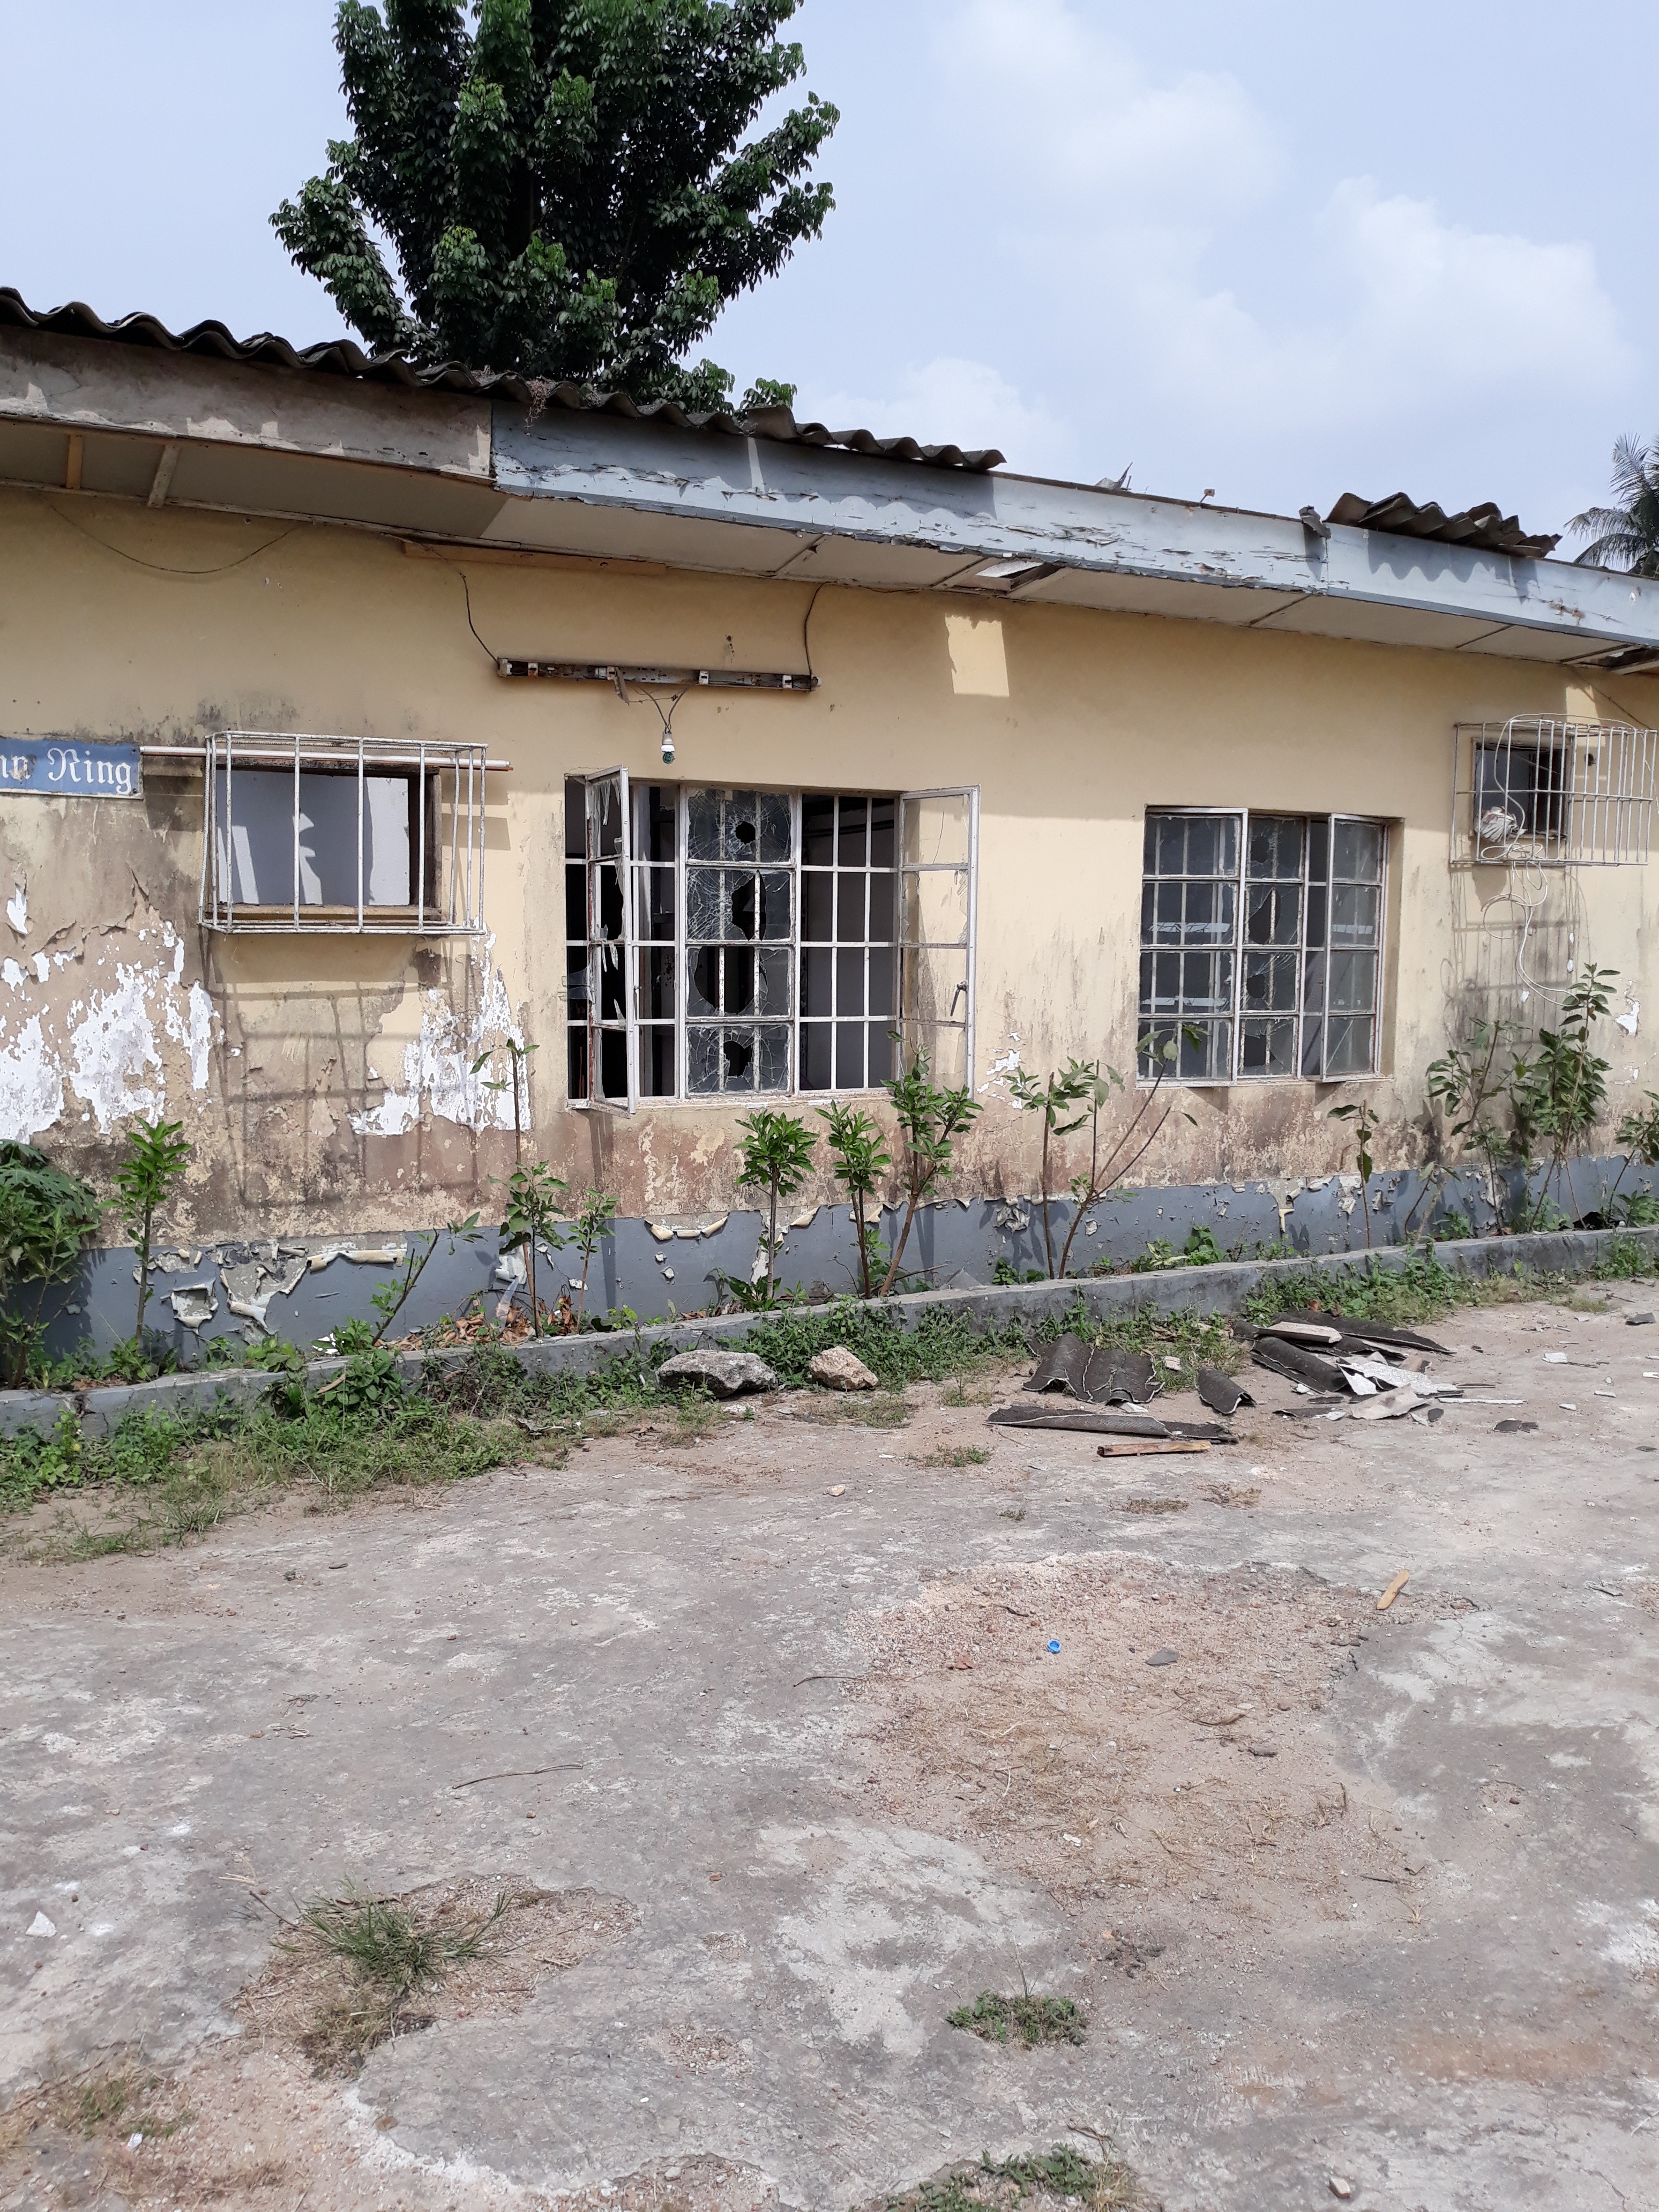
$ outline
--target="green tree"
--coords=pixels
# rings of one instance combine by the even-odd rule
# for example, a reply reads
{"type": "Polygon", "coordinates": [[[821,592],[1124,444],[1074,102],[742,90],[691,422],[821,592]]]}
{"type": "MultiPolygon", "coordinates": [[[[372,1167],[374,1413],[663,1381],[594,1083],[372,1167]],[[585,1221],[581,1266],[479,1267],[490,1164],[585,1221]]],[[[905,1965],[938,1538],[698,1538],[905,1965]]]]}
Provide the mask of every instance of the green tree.
{"type": "Polygon", "coordinates": [[[149,1297],[155,1218],[185,1176],[193,1146],[182,1135],[183,1123],[138,1121],[128,1133],[126,1154],[115,1176],[117,1214],[137,1249],[138,1285],[134,1344],[142,1351],[145,1313],[149,1297]]]}
{"type": "Polygon", "coordinates": [[[967,1088],[943,1087],[933,1082],[929,1054],[919,1048],[909,1068],[885,1085],[894,1105],[902,1150],[900,1169],[906,1208],[879,1295],[885,1297],[894,1287],[917,1211],[952,1170],[954,1139],[967,1130],[981,1109],[967,1088]]]}
{"type": "MultiPolygon", "coordinates": [[[[800,241],[817,237],[834,202],[830,185],[806,176],[839,113],[812,94],[755,138],[744,138],[761,108],[804,73],[802,49],[775,36],[800,0],[386,0],[385,8],[340,0],[334,34],[354,137],[329,143],[329,167],[270,217],[295,262],[324,283],[348,322],[375,349],[538,378],[601,383],[709,410],[728,404],[734,380],[710,361],[684,365],[727,302],[779,270],[800,241]],[[402,291],[374,242],[376,231],[392,243],[402,291]]],[[[788,403],[793,387],[763,383],[746,395],[746,409],[788,403]]]]}
{"type": "Polygon", "coordinates": [[[561,1204],[568,1186],[553,1173],[545,1163],[537,1159],[528,1164],[520,1163],[507,1181],[507,1208],[501,1230],[500,1249],[504,1252],[521,1249],[526,1254],[533,1334],[538,1339],[542,1334],[542,1315],[538,1286],[538,1253],[543,1244],[551,1252],[562,1249],[565,1241],[556,1227],[564,1212],[561,1204]]]}
{"type": "Polygon", "coordinates": [[[880,1249],[877,1225],[867,1219],[866,1210],[891,1169],[891,1157],[883,1144],[878,1126],[866,1112],[848,1104],[838,1103],[817,1110],[826,1124],[826,1139],[831,1153],[833,1174],[847,1192],[854,1213],[858,1240],[860,1296],[868,1299],[872,1293],[872,1263],[880,1249]]]}
{"type": "Polygon", "coordinates": [[[569,1224],[573,1232],[570,1241],[582,1255],[582,1270],[575,1312],[575,1329],[580,1332],[584,1323],[586,1297],[592,1261],[606,1237],[613,1234],[613,1222],[620,1204],[617,1197],[590,1187],[579,1195],[569,1224]]]}
{"type": "Polygon", "coordinates": [[[1590,542],[1574,556],[1578,564],[1609,568],[1650,578],[1659,575],[1659,439],[1645,447],[1636,437],[1626,433],[1614,440],[1611,489],[1618,505],[1592,507],[1572,518],[1566,526],[1570,534],[1589,537],[1590,542]]]}
{"type": "Polygon", "coordinates": [[[775,1294],[778,1208],[781,1196],[792,1195],[802,1187],[811,1170],[816,1139],[804,1122],[781,1111],[759,1108],[753,1115],[740,1118],[737,1125],[744,1133],[738,1149],[738,1187],[763,1188],[769,1195],[768,1258],[765,1299],[769,1305],[775,1294]]]}

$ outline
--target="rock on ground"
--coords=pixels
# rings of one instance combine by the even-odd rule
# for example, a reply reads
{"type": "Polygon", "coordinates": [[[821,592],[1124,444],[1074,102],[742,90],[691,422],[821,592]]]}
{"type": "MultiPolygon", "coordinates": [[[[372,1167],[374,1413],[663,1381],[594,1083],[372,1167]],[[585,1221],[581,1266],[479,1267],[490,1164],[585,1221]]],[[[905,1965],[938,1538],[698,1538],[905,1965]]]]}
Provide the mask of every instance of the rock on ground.
{"type": "Polygon", "coordinates": [[[748,1352],[710,1350],[684,1352],[666,1360],[657,1371],[659,1382],[669,1388],[706,1386],[715,1396],[724,1399],[750,1392],[769,1392],[778,1388],[776,1374],[759,1358],[748,1352]]]}
{"type": "Polygon", "coordinates": [[[810,1361],[808,1376],[814,1382],[836,1390],[877,1390],[879,1378],[848,1349],[837,1346],[819,1352],[810,1361]]]}

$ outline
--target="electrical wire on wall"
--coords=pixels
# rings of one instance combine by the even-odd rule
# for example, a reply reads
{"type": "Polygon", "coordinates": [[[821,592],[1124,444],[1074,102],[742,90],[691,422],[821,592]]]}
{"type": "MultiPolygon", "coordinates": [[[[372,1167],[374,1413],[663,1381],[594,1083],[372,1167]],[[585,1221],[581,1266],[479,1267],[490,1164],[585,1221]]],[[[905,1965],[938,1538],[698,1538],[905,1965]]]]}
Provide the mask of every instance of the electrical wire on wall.
{"type": "MultiPolygon", "coordinates": [[[[674,692],[665,712],[660,702],[650,690],[641,690],[641,696],[656,712],[662,726],[661,759],[665,766],[672,765],[676,757],[676,746],[672,726],[673,718],[689,688],[685,687],[674,692]]],[[[617,695],[626,706],[635,702],[630,696],[628,682],[618,671],[614,678],[617,695]]]]}

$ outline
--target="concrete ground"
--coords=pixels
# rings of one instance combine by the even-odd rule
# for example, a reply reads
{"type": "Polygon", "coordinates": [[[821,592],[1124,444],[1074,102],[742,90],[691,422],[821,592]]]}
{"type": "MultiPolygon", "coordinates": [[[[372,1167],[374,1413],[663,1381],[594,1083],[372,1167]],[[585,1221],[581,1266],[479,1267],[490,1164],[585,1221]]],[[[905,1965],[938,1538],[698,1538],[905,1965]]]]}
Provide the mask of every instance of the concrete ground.
{"type": "Polygon", "coordinates": [[[990,1431],[988,1385],[915,1392],[906,1427],[823,1419],[824,1401],[785,1396],[694,1444],[641,1432],[592,1442],[568,1462],[322,1516],[292,1500],[180,1552],[74,1565],[1,1565],[0,2203],[9,2206],[479,2208],[566,2200],[629,2208],[878,2205],[957,2158],[1110,2139],[1166,2212],[1242,2212],[1349,2202],[1388,2208],[1659,2207],[1659,1686],[1654,1675],[1659,1328],[1628,1328],[1641,1285],[1577,1301],[1460,1314],[1436,1328],[1468,1395],[1436,1425],[1285,1420],[1291,1387],[1256,1370],[1237,1446],[1199,1456],[1102,1461],[1085,1435],[990,1431]],[[531,1900],[512,1966],[457,1982],[424,2028],[380,2045],[355,2078],[314,2075],[275,1990],[296,1971],[276,1917],[353,1881],[374,1896],[461,1883],[531,1900]],[[1015,2053],[946,2025],[950,2008],[1022,1982],[1087,2005],[1085,2044],[1015,2053]],[[1401,1568],[1412,1580],[1386,1613],[1375,1597],[1401,1568]]]}

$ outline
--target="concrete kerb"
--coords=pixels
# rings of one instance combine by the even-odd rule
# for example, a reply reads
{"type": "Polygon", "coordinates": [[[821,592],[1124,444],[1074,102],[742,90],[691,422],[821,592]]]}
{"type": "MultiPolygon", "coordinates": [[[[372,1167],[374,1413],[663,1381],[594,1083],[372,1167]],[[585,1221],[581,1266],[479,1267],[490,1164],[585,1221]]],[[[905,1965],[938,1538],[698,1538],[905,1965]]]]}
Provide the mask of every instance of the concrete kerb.
{"type": "MultiPolygon", "coordinates": [[[[1310,1274],[1335,1278],[1369,1267],[1399,1273],[1430,1249],[1446,1271],[1479,1277],[1522,1273],[1568,1277],[1587,1275],[1620,1242],[1639,1246],[1652,1266],[1659,1249],[1659,1228],[1532,1233],[1258,1262],[1226,1262],[1200,1267],[984,1288],[926,1291],[877,1301],[870,1310],[892,1326],[912,1332],[933,1316],[963,1318],[985,1333],[1026,1331],[1078,1309],[1101,1321],[1147,1311],[1235,1314],[1250,1294],[1274,1279],[1310,1274]]],[[[106,1437],[127,1415],[149,1410],[184,1418],[228,1405],[252,1409],[271,1386],[266,1370],[232,1369],[168,1376],[139,1385],[101,1386],[79,1393],[0,1392],[0,1436],[51,1432],[66,1412],[77,1415],[86,1437],[106,1437]]],[[[696,1321],[544,1339],[509,1347],[510,1354],[532,1375],[592,1375],[635,1356],[652,1369],[673,1352],[745,1340],[758,1317],[740,1314],[696,1321]]],[[[405,1381],[416,1384],[430,1365],[452,1368],[471,1356],[464,1347],[432,1353],[404,1352],[398,1361],[405,1381]]],[[[340,1372],[346,1362],[331,1358],[307,1363],[307,1385],[314,1389],[340,1372]]],[[[792,1308],[801,1315],[828,1314],[832,1307],[792,1308]]]]}

